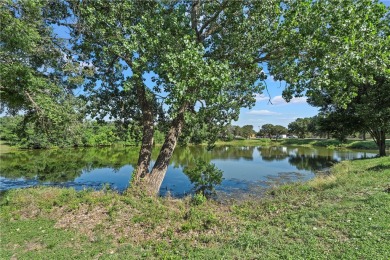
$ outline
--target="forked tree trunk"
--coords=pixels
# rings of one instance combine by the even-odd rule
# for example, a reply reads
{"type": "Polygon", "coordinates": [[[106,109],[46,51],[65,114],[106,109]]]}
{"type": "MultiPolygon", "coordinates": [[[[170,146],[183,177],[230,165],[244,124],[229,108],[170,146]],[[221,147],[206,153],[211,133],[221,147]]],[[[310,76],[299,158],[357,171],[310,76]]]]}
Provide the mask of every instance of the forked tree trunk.
{"type": "Polygon", "coordinates": [[[184,124],[184,114],[182,111],[172,122],[171,127],[167,135],[164,143],[160,151],[157,159],[153,167],[152,171],[143,178],[143,183],[144,187],[150,195],[154,195],[158,194],[160,188],[170,162],[171,158],[184,124]]]}

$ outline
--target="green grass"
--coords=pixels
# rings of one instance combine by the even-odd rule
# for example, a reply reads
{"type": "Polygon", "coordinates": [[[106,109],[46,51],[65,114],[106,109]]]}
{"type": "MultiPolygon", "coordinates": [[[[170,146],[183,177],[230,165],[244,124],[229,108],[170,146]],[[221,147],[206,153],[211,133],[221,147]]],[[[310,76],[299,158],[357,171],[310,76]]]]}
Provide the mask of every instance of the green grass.
{"type": "Polygon", "coordinates": [[[9,146],[5,141],[1,140],[0,141],[0,154],[2,153],[6,153],[14,150],[17,148],[9,146]]]}
{"type": "Polygon", "coordinates": [[[189,198],[182,199],[142,197],[131,194],[120,195],[113,192],[77,191],[48,187],[13,190],[4,194],[1,199],[0,228],[1,233],[0,252],[0,259],[140,259],[313,259],[390,259],[390,220],[390,157],[365,160],[347,161],[335,165],[330,176],[320,176],[308,182],[285,185],[271,189],[264,198],[250,199],[243,201],[218,202],[210,201],[196,203],[189,198]]]}
{"type": "Polygon", "coordinates": [[[334,139],[284,139],[280,141],[281,144],[288,145],[292,145],[309,146],[328,147],[340,147],[344,145],[339,141],[334,139]]]}
{"type": "MultiPolygon", "coordinates": [[[[260,139],[250,139],[240,140],[224,141],[220,141],[216,142],[216,145],[221,145],[244,146],[265,146],[290,145],[295,146],[318,147],[324,147],[332,149],[337,148],[359,149],[366,150],[378,150],[377,146],[373,140],[368,140],[364,141],[360,140],[348,140],[344,143],[339,141],[335,139],[296,139],[298,138],[290,139],[283,139],[273,140],[266,138],[260,139]]],[[[390,149],[390,140],[386,140],[386,145],[387,149],[390,149]]]]}
{"type": "MultiPolygon", "coordinates": [[[[372,150],[377,150],[378,148],[374,141],[355,141],[351,140],[351,142],[350,140],[346,146],[347,148],[356,149],[364,149],[369,150],[374,149],[372,150]]],[[[386,145],[387,149],[390,149],[390,140],[386,140],[386,145]]]]}
{"type": "MultiPolygon", "coordinates": [[[[279,142],[279,144],[284,145],[291,145],[308,146],[312,146],[332,148],[343,148],[354,149],[373,150],[377,150],[378,148],[374,141],[372,140],[363,141],[361,140],[348,140],[344,143],[334,139],[284,139],[279,142]]],[[[388,150],[390,147],[390,140],[386,140],[386,146],[388,150]]]]}

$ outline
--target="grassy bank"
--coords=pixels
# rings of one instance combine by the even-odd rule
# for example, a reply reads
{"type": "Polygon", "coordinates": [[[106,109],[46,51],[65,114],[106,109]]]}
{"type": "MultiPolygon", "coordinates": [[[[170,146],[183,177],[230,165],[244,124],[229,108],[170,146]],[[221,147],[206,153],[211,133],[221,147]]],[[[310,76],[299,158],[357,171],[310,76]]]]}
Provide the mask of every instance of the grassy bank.
{"type": "MultiPolygon", "coordinates": [[[[281,146],[282,145],[291,145],[308,146],[312,146],[332,148],[343,148],[354,149],[373,150],[377,150],[378,148],[374,141],[372,140],[365,140],[367,141],[359,140],[348,140],[345,142],[341,142],[337,140],[333,139],[284,139],[280,141],[281,146]]],[[[388,150],[390,147],[390,140],[386,140],[386,146],[388,150]]]]}
{"type": "Polygon", "coordinates": [[[278,259],[390,259],[390,220],[390,157],[339,163],[333,168],[331,175],[317,178],[307,183],[286,185],[270,190],[266,198],[224,203],[201,200],[139,197],[128,194],[124,196],[111,192],[75,191],[70,189],[40,188],[13,190],[3,195],[1,199],[1,242],[0,259],[138,259],[143,257],[147,259],[159,258],[178,259],[278,259]]]}
{"type": "Polygon", "coordinates": [[[0,140],[0,154],[2,153],[6,153],[12,151],[17,149],[14,147],[9,146],[5,141],[0,140]]]}
{"type": "MultiPolygon", "coordinates": [[[[367,141],[359,140],[348,140],[344,143],[339,141],[335,139],[283,139],[273,140],[266,138],[261,139],[252,139],[240,140],[224,141],[220,141],[216,142],[216,145],[222,145],[245,146],[259,146],[282,145],[302,146],[311,147],[316,147],[339,148],[357,149],[370,150],[377,150],[378,148],[373,140],[365,140],[367,141]]],[[[390,149],[390,140],[386,140],[386,145],[387,149],[390,149]]]]}

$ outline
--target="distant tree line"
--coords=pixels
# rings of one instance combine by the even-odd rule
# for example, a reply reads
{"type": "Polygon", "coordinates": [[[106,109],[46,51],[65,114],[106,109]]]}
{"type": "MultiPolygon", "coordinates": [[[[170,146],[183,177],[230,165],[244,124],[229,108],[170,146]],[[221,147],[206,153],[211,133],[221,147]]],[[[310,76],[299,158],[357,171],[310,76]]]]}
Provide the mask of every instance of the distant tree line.
{"type": "MultiPolygon", "coordinates": [[[[74,116],[79,120],[74,120],[65,126],[58,125],[48,126],[44,129],[34,121],[30,121],[27,115],[18,115],[16,116],[10,116],[0,117],[0,140],[6,141],[8,144],[22,148],[35,149],[58,147],[85,147],[108,146],[117,144],[126,145],[139,145],[142,138],[142,127],[133,122],[114,121],[85,119],[85,115],[74,116]]],[[[257,133],[252,125],[246,125],[242,126],[234,125],[228,125],[221,130],[218,135],[219,140],[228,141],[240,139],[263,138],[278,139],[283,137],[296,138],[333,138],[343,142],[348,138],[360,138],[364,140],[372,137],[369,131],[358,125],[348,127],[344,117],[337,117],[333,114],[327,115],[321,113],[313,117],[303,118],[298,118],[286,127],[281,125],[263,124],[257,133]]],[[[199,144],[207,142],[207,130],[200,128],[191,135],[179,139],[179,142],[182,146],[188,143],[195,144],[199,144]]],[[[162,144],[164,140],[163,130],[164,132],[164,124],[157,124],[154,139],[154,144],[162,144]]]]}
{"type": "MultiPolygon", "coordinates": [[[[338,140],[342,142],[345,142],[347,138],[355,138],[357,137],[366,140],[366,138],[373,138],[375,142],[377,142],[373,133],[371,132],[369,127],[358,121],[352,122],[354,119],[348,116],[348,114],[344,115],[338,112],[327,113],[321,112],[319,114],[313,117],[305,118],[299,118],[292,122],[288,126],[288,133],[294,135],[295,135],[299,138],[315,137],[316,138],[326,138],[328,139],[333,138],[338,140]]],[[[389,136],[390,132],[388,129],[385,133],[389,136]]]]}
{"type": "MultiPolygon", "coordinates": [[[[116,144],[131,145],[137,145],[141,140],[141,130],[136,131],[134,128],[141,128],[131,122],[126,124],[119,122],[88,120],[84,119],[71,123],[65,128],[48,128],[44,129],[36,126],[35,122],[28,121],[24,115],[18,115],[16,116],[10,116],[0,117],[0,140],[6,141],[8,144],[22,148],[29,148],[36,149],[58,147],[81,147],[104,146],[108,146],[116,144]]],[[[162,143],[164,139],[163,135],[158,129],[154,134],[154,139],[156,143],[162,143]]]]}

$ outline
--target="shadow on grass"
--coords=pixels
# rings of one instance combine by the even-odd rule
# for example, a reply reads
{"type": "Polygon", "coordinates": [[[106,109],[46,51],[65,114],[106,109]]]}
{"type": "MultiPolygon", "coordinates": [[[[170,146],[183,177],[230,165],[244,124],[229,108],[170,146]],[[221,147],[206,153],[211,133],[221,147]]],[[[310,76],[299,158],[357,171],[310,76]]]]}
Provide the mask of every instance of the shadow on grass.
{"type": "Polygon", "coordinates": [[[380,165],[379,165],[372,167],[371,167],[366,170],[373,171],[382,171],[390,169],[390,164],[385,164],[387,165],[382,164],[380,165]]]}

